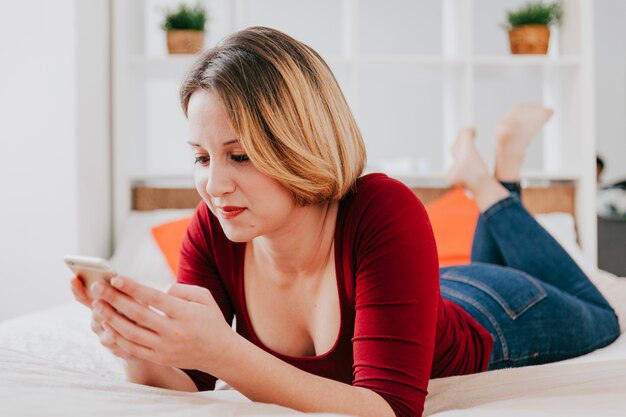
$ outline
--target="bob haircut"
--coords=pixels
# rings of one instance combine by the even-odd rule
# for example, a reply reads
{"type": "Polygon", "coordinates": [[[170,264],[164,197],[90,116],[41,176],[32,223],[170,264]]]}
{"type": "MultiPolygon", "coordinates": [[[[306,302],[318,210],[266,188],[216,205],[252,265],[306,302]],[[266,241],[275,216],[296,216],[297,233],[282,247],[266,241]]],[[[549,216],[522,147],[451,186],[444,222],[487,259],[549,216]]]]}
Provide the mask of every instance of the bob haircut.
{"type": "Polygon", "coordinates": [[[340,199],[349,192],[364,169],[366,153],[362,137],[351,111],[330,68],[313,49],[281,32],[267,27],[251,27],[226,37],[215,47],[204,52],[194,64],[185,78],[180,89],[181,104],[186,117],[190,98],[197,89],[204,89],[218,93],[228,115],[232,130],[255,167],[284,186],[292,193],[297,204],[302,206],[340,199]]]}

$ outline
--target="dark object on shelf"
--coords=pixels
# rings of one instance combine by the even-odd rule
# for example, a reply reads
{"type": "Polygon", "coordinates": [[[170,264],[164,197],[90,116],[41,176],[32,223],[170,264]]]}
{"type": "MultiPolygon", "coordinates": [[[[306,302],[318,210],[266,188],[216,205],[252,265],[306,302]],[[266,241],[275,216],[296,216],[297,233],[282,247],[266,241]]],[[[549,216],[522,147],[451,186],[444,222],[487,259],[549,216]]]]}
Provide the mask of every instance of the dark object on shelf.
{"type": "Polygon", "coordinates": [[[617,189],[626,190],[626,180],[622,180],[603,186],[602,189],[617,189]]]}
{"type": "Polygon", "coordinates": [[[626,219],[609,219],[598,215],[598,267],[621,277],[626,277],[626,219]]]}

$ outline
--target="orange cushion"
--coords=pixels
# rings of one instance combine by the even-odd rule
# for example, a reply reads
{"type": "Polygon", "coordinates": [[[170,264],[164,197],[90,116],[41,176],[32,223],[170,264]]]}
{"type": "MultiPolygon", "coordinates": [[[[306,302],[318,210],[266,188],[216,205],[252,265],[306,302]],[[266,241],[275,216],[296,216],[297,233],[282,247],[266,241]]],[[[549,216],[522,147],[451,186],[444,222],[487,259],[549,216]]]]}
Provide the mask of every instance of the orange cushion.
{"type": "Polygon", "coordinates": [[[425,205],[432,225],[437,247],[440,266],[470,263],[470,259],[473,236],[479,214],[479,210],[475,202],[466,196],[461,188],[456,188],[425,205]]]}
{"type": "Polygon", "coordinates": [[[156,226],[151,229],[152,234],[155,239],[169,266],[176,277],[178,272],[179,256],[180,248],[188,226],[192,217],[192,216],[169,222],[156,226]]]}

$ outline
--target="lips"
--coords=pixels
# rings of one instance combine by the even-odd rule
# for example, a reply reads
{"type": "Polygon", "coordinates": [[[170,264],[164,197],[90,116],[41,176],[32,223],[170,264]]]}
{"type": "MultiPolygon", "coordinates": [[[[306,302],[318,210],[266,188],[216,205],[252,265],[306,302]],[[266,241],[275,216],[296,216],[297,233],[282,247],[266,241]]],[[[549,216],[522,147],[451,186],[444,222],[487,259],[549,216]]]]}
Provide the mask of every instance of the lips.
{"type": "Polygon", "coordinates": [[[222,206],[224,207],[219,207],[217,208],[219,213],[222,218],[227,219],[227,220],[232,219],[240,215],[245,209],[245,207],[231,206],[222,206]]]}

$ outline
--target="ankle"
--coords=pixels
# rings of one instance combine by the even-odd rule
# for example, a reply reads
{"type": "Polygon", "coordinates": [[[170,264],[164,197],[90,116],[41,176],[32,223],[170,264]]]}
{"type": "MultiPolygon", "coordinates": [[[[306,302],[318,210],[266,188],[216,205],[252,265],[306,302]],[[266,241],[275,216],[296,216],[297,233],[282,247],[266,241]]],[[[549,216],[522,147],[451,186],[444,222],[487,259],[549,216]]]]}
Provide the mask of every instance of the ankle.
{"type": "Polygon", "coordinates": [[[500,147],[496,150],[496,162],[494,171],[494,175],[497,180],[504,182],[521,182],[521,169],[524,159],[524,154],[512,154],[508,153],[500,147]]]}
{"type": "Polygon", "coordinates": [[[508,196],[510,193],[496,178],[489,176],[482,179],[480,183],[473,184],[472,189],[467,190],[471,192],[478,207],[482,213],[498,201],[508,196]]]}

